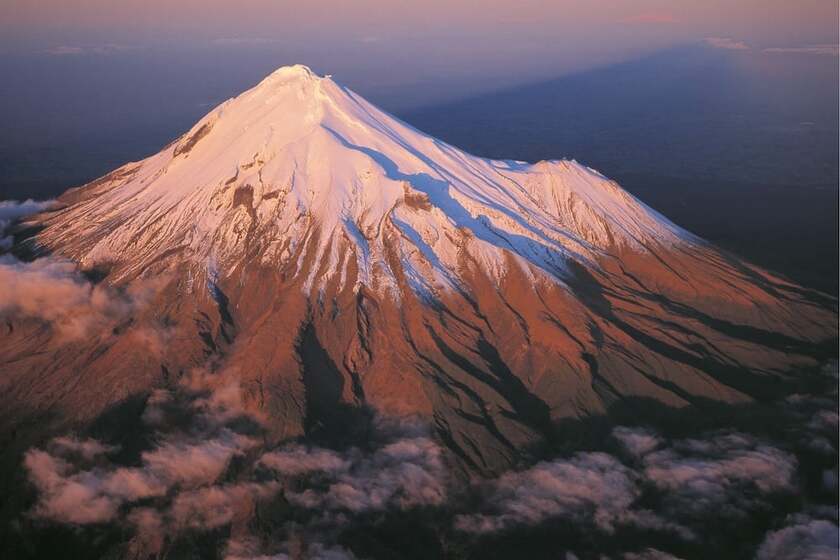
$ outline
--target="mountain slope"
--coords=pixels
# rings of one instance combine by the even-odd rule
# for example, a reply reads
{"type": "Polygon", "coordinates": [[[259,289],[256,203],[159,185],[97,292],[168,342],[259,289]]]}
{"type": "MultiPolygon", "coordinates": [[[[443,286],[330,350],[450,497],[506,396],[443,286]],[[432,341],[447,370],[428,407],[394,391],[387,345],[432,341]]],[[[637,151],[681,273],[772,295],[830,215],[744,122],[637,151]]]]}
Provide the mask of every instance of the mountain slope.
{"type": "Polygon", "coordinates": [[[154,388],[175,383],[196,367],[235,373],[252,409],[268,417],[273,438],[340,438],[368,408],[389,415],[419,414],[432,422],[439,438],[468,470],[494,473],[515,463],[526,450],[554,437],[558,421],[606,413],[615,403],[648,400],[675,408],[709,401],[742,402],[772,394],[793,369],[814,366],[827,341],[836,338],[835,302],[724,254],[669,221],[596,172],[572,161],[530,163],[480,159],[418,132],[330,80],[297,66],[279,69],[254,88],[222,104],[161,152],[63,195],[54,209],[32,217],[18,229],[16,254],[69,259],[90,277],[119,294],[146,294],[109,329],[91,330],[71,341],[37,319],[9,317],[0,354],[0,385],[8,430],[36,421],[42,428],[86,424],[123,402],[142,402],[154,388]]]}

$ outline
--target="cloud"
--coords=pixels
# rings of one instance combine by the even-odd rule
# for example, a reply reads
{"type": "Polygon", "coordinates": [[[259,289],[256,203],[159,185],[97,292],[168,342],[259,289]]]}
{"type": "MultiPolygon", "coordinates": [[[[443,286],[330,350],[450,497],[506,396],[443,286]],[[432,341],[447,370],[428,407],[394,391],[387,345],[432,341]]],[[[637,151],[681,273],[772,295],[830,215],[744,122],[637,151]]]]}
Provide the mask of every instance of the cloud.
{"type": "Polygon", "coordinates": [[[633,457],[638,459],[651,452],[662,444],[662,439],[650,430],[642,429],[637,429],[620,426],[613,430],[612,434],[614,438],[618,440],[629,454],[633,457]]]}
{"type": "Polygon", "coordinates": [[[178,528],[188,528],[205,530],[214,529],[228,524],[238,517],[244,521],[251,517],[254,505],[257,501],[271,496],[279,489],[275,483],[243,483],[208,487],[179,493],[173,501],[170,514],[178,528]]]}
{"type": "Polygon", "coordinates": [[[48,49],[44,51],[45,53],[57,56],[74,55],[79,55],[85,53],[85,49],[81,47],[67,46],[59,46],[48,49]]]}
{"type": "Polygon", "coordinates": [[[143,453],[144,470],[152,473],[157,478],[170,486],[177,483],[188,487],[211,483],[218,479],[235,455],[241,454],[257,445],[257,441],[246,436],[224,429],[212,439],[201,441],[181,441],[177,439],[163,443],[152,451],[143,453]]]}
{"type": "Polygon", "coordinates": [[[282,495],[285,508],[292,507],[308,524],[293,530],[283,528],[284,520],[268,541],[245,538],[239,530],[227,545],[227,558],[296,558],[291,549],[302,548],[307,558],[352,559],[353,554],[329,541],[344,524],[345,514],[442,506],[446,504],[448,476],[440,448],[429,438],[426,429],[413,420],[376,421],[370,449],[351,448],[341,451],[290,443],[271,449],[259,435],[261,418],[246,412],[234,371],[223,368],[216,372],[198,368],[186,374],[175,388],[155,391],[149,396],[142,419],[153,447],[140,453],[138,466],[117,464],[118,448],[93,439],[64,436],[53,440],[43,449],[29,449],[23,465],[38,494],[31,516],[70,525],[118,524],[134,534],[126,548],[136,556],[156,555],[186,531],[208,532],[223,527],[247,528],[260,504],[282,495]],[[290,534],[302,531],[307,534],[304,544],[287,543],[290,534]],[[250,416],[251,425],[242,422],[242,415],[250,416]]]}
{"type": "Polygon", "coordinates": [[[84,460],[91,461],[99,456],[114,452],[119,448],[107,445],[93,439],[87,439],[81,440],[74,436],[63,436],[52,439],[52,446],[56,452],[62,455],[76,455],[84,460]]]}
{"type": "Polygon", "coordinates": [[[565,539],[557,550],[592,553],[595,540],[612,557],[640,560],[673,560],[671,546],[693,558],[740,537],[741,527],[755,532],[755,519],[763,520],[764,541],[752,549],[759,559],[805,557],[836,557],[836,509],[817,505],[831,498],[822,487],[822,478],[836,479],[836,455],[815,454],[806,442],[815,437],[837,440],[836,390],[817,395],[793,395],[771,408],[785,423],[784,442],[728,428],[675,439],[650,428],[618,426],[604,444],[615,453],[584,451],[546,461],[490,480],[457,484],[427,426],[417,420],[376,417],[364,448],[331,449],[298,441],[273,444],[266,441],[264,419],[244,407],[237,369],[220,366],[187,371],[178,383],[150,394],[142,418],[151,446],[126,465],[116,444],[70,435],[53,439],[44,449],[32,449],[26,454],[25,469],[38,492],[31,516],[72,525],[114,524],[131,537],[116,556],[164,556],[187,541],[215,547],[229,559],[354,558],[353,552],[338,545],[357,542],[358,530],[374,542],[392,514],[411,520],[445,541],[465,546],[530,535],[550,539],[555,527],[543,524],[561,520],[565,539]],[[807,473],[818,473],[811,496],[801,484],[807,473]],[[804,450],[814,462],[800,466],[795,450],[804,450]]]}
{"type": "Polygon", "coordinates": [[[282,475],[291,476],[296,476],[320,471],[333,473],[346,471],[351,464],[337,453],[330,450],[320,449],[313,449],[293,444],[283,449],[264,454],[258,462],[264,466],[282,475]]]}
{"type": "Polygon", "coordinates": [[[106,44],[81,46],[75,45],[61,45],[44,50],[43,53],[54,56],[69,56],[92,55],[110,55],[118,52],[138,49],[139,47],[135,46],[123,45],[111,43],[106,44]]]}
{"type": "Polygon", "coordinates": [[[662,551],[652,548],[648,548],[639,552],[633,552],[623,554],[623,560],[680,560],[678,557],[662,551]]]}
{"type": "Polygon", "coordinates": [[[141,285],[119,293],[105,285],[93,285],[79,273],[75,264],[69,261],[48,257],[29,262],[21,262],[8,255],[0,257],[0,285],[5,286],[0,292],[0,316],[13,316],[41,320],[55,329],[60,336],[70,340],[81,338],[95,331],[106,331],[127,318],[138,306],[142,305],[150,294],[152,285],[141,285]]]}
{"type": "Polygon", "coordinates": [[[721,37],[708,37],[703,40],[709,46],[720,49],[729,50],[750,50],[750,47],[746,43],[731,38],[721,37]]]}
{"type": "Polygon", "coordinates": [[[822,44],[818,45],[812,45],[796,47],[772,47],[763,49],[763,52],[768,53],[804,54],[806,55],[829,56],[836,56],[840,55],[840,47],[836,44],[822,44]]]}
{"type": "Polygon", "coordinates": [[[251,536],[232,538],[227,541],[225,549],[224,560],[291,560],[290,555],[282,552],[271,553],[267,554],[263,552],[261,544],[258,539],[251,536]]]}
{"type": "Polygon", "coordinates": [[[358,449],[351,449],[341,455],[323,449],[292,446],[265,454],[260,460],[260,464],[282,476],[299,476],[318,472],[326,480],[326,484],[300,491],[288,491],[285,498],[296,505],[308,509],[349,511],[353,512],[380,511],[393,508],[403,510],[423,506],[438,506],[444,504],[447,498],[446,480],[447,476],[440,447],[429,438],[412,436],[391,441],[369,453],[358,449]]]}
{"type": "Polygon", "coordinates": [[[686,541],[695,541],[707,515],[744,515],[762,505],[767,495],[794,492],[793,481],[797,463],[793,456],[745,434],[735,432],[713,433],[705,437],[669,441],[651,430],[642,428],[618,427],[613,430],[613,437],[620,442],[635,466],[622,463],[617,457],[604,453],[579,453],[569,458],[540,463],[524,471],[509,473],[486,484],[482,491],[483,499],[482,511],[457,516],[455,524],[459,530],[481,534],[508,530],[520,526],[536,526],[554,518],[568,519],[583,526],[593,524],[598,530],[610,534],[619,526],[674,534],[686,541]]]}
{"type": "Polygon", "coordinates": [[[355,560],[356,556],[351,552],[339,546],[334,545],[330,546],[319,542],[311,542],[306,546],[305,554],[297,549],[304,548],[290,543],[283,543],[280,547],[282,551],[268,553],[264,553],[258,540],[252,537],[229,539],[226,548],[224,560],[290,560],[303,557],[313,560],[355,560]],[[286,552],[292,550],[296,549],[296,553],[286,552]]]}
{"type": "Polygon", "coordinates": [[[12,246],[13,240],[11,236],[6,236],[6,231],[11,224],[23,217],[40,212],[49,208],[55,202],[51,201],[35,201],[30,199],[21,202],[12,200],[8,200],[0,201],[0,251],[4,251],[9,250],[12,246]]]}
{"type": "Polygon", "coordinates": [[[456,528],[465,531],[482,533],[502,530],[517,525],[537,525],[552,517],[564,517],[579,521],[593,521],[601,530],[612,531],[615,523],[627,512],[640,493],[633,472],[606,453],[580,453],[569,459],[541,463],[530,469],[520,472],[506,474],[493,484],[488,501],[493,513],[460,515],[456,521],[456,528]]]}
{"type": "Polygon", "coordinates": [[[414,507],[442,505],[446,499],[446,489],[443,483],[445,477],[440,448],[431,439],[416,438],[392,443],[370,456],[356,462],[347,473],[342,473],[325,494],[309,491],[303,500],[311,504],[313,499],[323,507],[353,511],[382,510],[391,507],[409,509],[414,507]]]}
{"type": "Polygon", "coordinates": [[[840,547],[837,524],[824,520],[816,520],[801,516],[794,516],[790,525],[781,529],[768,533],[759,548],[756,556],[757,560],[798,560],[804,558],[811,560],[837,560],[840,547]]]}
{"type": "Polygon", "coordinates": [[[793,477],[798,463],[793,456],[774,447],[759,442],[750,436],[738,433],[727,433],[714,436],[708,439],[689,439],[675,442],[673,447],[649,453],[643,460],[645,477],[659,488],[667,493],[665,501],[673,510],[683,514],[704,515],[712,510],[721,515],[742,515],[760,503],[761,496],[774,493],[793,491],[793,477]]]}
{"type": "Polygon", "coordinates": [[[138,507],[131,510],[126,517],[126,523],[134,534],[127,546],[127,553],[124,557],[138,558],[153,557],[159,551],[163,549],[166,532],[163,516],[153,507],[138,507]]]}
{"type": "MultiPolygon", "coordinates": [[[[231,459],[253,445],[253,440],[224,433],[214,439],[192,443],[180,442],[168,442],[143,455],[143,464],[139,467],[115,467],[109,464],[86,469],[57,455],[38,449],[27,451],[24,462],[30,479],[39,491],[39,498],[34,512],[36,516],[56,521],[83,525],[117,520],[117,509],[124,504],[152,497],[163,496],[176,485],[187,488],[214,483],[229,465],[231,459]]],[[[99,442],[91,441],[88,445],[97,446],[99,442]]]]}
{"type": "Polygon", "coordinates": [[[626,17],[620,20],[621,23],[632,24],[671,24],[678,23],[679,19],[673,14],[669,12],[646,12],[644,13],[638,14],[626,17]]]}
{"type": "Polygon", "coordinates": [[[335,546],[330,547],[316,542],[315,544],[310,546],[308,551],[309,557],[315,560],[355,560],[356,557],[349,551],[343,548],[335,546]]]}
{"type": "Polygon", "coordinates": [[[783,404],[786,414],[790,416],[792,420],[791,432],[796,435],[796,443],[803,448],[823,455],[827,457],[835,457],[837,453],[837,441],[838,425],[840,421],[836,409],[836,392],[833,398],[828,398],[828,395],[818,397],[811,395],[794,394],[785,399],[783,404]]]}
{"type": "MultiPolygon", "coordinates": [[[[19,261],[10,254],[0,255],[0,283],[4,288],[0,293],[0,317],[11,319],[34,319],[44,322],[58,334],[59,340],[70,341],[109,331],[141,309],[151,297],[160,281],[143,281],[124,290],[117,290],[105,284],[95,285],[85,278],[76,264],[71,261],[55,257],[43,257],[30,262],[19,261]]],[[[23,217],[48,209],[53,205],[54,201],[34,201],[30,199],[22,202],[12,201],[0,201],[0,252],[12,248],[13,237],[6,234],[10,226],[23,217]]],[[[126,333],[155,356],[163,352],[168,331],[156,325],[133,325],[126,333]]]]}
{"type": "Polygon", "coordinates": [[[80,524],[101,523],[115,519],[119,502],[111,497],[101,492],[102,481],[93,473],[87,472],[81,475],[69,475],[71,467],[68,463],[41,450],[32,450],[26,453],[24,464],[31,480],[39,492],[39,500],[34,511],[36,516],[67,523],[80,524]]]}
{"type": "MultiPolygon", "coordinates": [[[[117,448],[92,439],[81,440],[68,436],[52,439],[46,450],[31,449],[25,454],[24,465],[31,481],[40,493],[32,515],[54,521],[81,525],[120,521],[118,511],[122,506],[150,498],[164,497],[173,490],[186,492],[177,510],[172,511],[178,521],[192,504],[204,499],[209,503],[225,494],[235,494],[241,490],[236,487],[225,488],[221,493],[189,493],[194,489],[214,485],[228,468],[233,458],[242,455],[258,445],[258,441],[221,423],[220,419],[229,418],[221,403],[217,408],[204,406],[205,402],[214,400],[212,396],[192,397],[188,395],[179,402],[183,413],[192,417],[185,429],[157,434],[155,447],[141,454],[141,465],[133,467],[114,464],[108,458],[117,448]]],[[[169,394],[157,392],[150,399],[150,409],[177,402],[169,394]]],[[[237,391],[230,392],[224,387],[218,390],[225,395],[218,402],[226,402],[237,409],[242,407],[236,400],[237,391]]],[[[150,512],[146,511],[141,518],[127,518],[131,524],[147,526],[150,512]]]]}

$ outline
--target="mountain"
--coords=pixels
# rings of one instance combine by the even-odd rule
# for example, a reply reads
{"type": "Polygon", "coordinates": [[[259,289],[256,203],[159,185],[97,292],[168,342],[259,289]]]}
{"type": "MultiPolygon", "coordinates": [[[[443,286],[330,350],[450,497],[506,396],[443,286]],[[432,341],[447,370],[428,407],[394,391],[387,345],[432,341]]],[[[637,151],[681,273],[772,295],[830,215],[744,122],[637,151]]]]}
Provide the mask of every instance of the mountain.
{"type": "Polygon", "coordinates": [[[301,436],[339,441],[368,410],[391,416],[418,415],[430,421],[436,436],[467,471],[499,473],[554,436],[562,421],[600,416],[623,404],[683,407],[713,402],[740,403],[771,396],[801,369],[815,366],[836,339],[836,302],[724,253],[667,220],[599,173],[573,161],[520,162],[477,158],[413,129],[331,80],[300,66],[281,68],[250,90],[220,105],[164,150],[62,195],[53,207],[17,225],[13,253],[22,259],[38,257],[73,263],[90,282],[90,305],[112,322],[88,323],[73,336],[33,314],[5,317],[0,356],[0,420],[5,439],[25,448],[49,431],[86,426],[121,407],[140,415],[151,392],[188,376],[194,368],[234,371],[250,409],[264,416],[275,442],[301,436]]]}

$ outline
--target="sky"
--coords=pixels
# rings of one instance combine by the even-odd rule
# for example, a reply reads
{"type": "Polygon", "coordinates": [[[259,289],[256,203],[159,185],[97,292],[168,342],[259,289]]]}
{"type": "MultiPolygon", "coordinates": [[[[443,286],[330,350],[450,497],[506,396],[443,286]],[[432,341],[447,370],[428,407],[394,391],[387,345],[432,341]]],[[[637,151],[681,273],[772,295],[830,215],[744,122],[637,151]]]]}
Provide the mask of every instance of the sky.
{"type": "Polygon", "coordinates": [[[838,6],[836,0],[705,0],[591,0],[586,2],[565,0],[411,0],[323,0],[315,2],[280,0],[56,0],[0,0],[0,53],[34,52],[62,56],[110,53],[134,49],[167,49],[200,48],[220,50],[277,49],[317,66],[324,72],[380,70],[393,82],[404,82],[412,76],[438,73],[468,77],[505,75],[524,80],[592,67],[625,59],[670,46],[712,39],[759,48],[793,48],[837,43],[838,6]]]}
{"type": "Polygon", "coordinates": [[[156,0],[3,0],[0,17],[5,27],[18,29],[22,35],[65,28],[68,34],[94,29],[151,36],[179,36],[211,38],[219,34],[276,37],[293,34],[427,32],[456,28],[464,32],[518,32],[543,31],[563,33],[571,30],[592,31],[605,27],[645,27],[645,35],[657,37],[723,33],[757,41],[803,41],[826,42],[836,35],[837,3],[831,0],[803,0],[796,2],[784,0],[708,0],[704,2],[689,0],[600,0],[585,2],[565,0],[427,0],[423,1],[377,0],[323,0],[316,2],[277,0],[183,0],[176,2],[156,0]],[[652,33],[652,27],[666,28],[652,33]]]}

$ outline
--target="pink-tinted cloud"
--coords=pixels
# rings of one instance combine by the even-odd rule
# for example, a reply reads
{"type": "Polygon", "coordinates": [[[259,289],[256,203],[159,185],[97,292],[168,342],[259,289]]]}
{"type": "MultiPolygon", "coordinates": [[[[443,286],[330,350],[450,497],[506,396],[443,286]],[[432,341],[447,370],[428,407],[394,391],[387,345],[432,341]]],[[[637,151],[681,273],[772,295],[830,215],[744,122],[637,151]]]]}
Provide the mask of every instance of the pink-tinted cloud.
{"type": "Polygon", "coordinates": [[[840,47],[836,44],[824,44],[822,45],[813,45],[794,47],[774,47],[762,49],[764,53],[798,54],[825,56],[836,56],[840,55],[840,47]]]}
{"type": "MultiPolygon", "coordinates": [[[[92,439],[82,440],[72,437],[60,437],[51,441],[45,450],[31,449],[26,454],[24,463],[31,481],[39,492],[33,515],[62,523],[84,524],[120,521],[118,510],[124,505],[151,498],[162,498],[172,491],[213,486],[227,469],[232,459],[257,446],[259,442],[255,439],[232,430],[220,420],[231,417],[225,409],[226,404],[239,411],[238,391],[229,391],[226,387],[219,390],[220,396],[214,399],[212,392],[197,399],[177,399],[169,392],[159,391],[150,398],[149,410],[158,411],[151,414],[153,421],[162,420],[165,405],[181,406],[181,415],[193,418],[186,431],[178,430],[158,434],[159,443],[152,449],[142,453],[140,467],[116,466],[107,457],[117,449],[92,439]]],[[[129,524],[149,525],[147,511],[144,518],[128,519],[129,524]]],[[[153,427],[163,427],[152,421],[153,427]]]]}
{"type": "Polygon", "coordinates": [[[139,507],[131,510],[126,517],[126,521],[133,530],[135,534],[128,546],[127,556],[138,558],[154,557],[163,547],[167,531],[164,524],[164,519],[160,512],[151,507],[139,507]]]}
{"type": "Polygon", "coordinates": [[[726,37],[708,37],[703,40],[706,44],[712,47],[725,50],[734,50],[739,51],[746,50],[750,50],[750,48],[745,42],[726,37]]]}
{"type": "Polygon", "coordinates": [[[837,560],[840,549],[840,539],[838,539],[838,524],[825,520],[818,520],[810,519],[805,516],[794,516],[790,525],[767,534],[757,553],[756,560],[797,560],[805,558],[812,560],[837,560]]]}
{"type": "Polygon", "coordinates": [[[662,444],[662,439],[650,430],[629,428],[620,426],[614,429],[612,433],[613,437],[618,440],[629,454],[635,458],[640,458],[654,450],[662,444]]]}
{"type": "Polygon", "coordinates": [[[210,440],[193,442],[174,439],[164,443],[152,451],[143,454],[144,467],[170,484],[176,483],[188,486],[195,486],[213,482],[224,472],[233,457],[257,445],[257,441],[246,436],[234,433],[228,430],[223,430],[210,440]]]}
{"type": "Polygon", "coordinates": [[[243,483],[228,485],[212,486],[179,493],[174,500],[171,510],[171,517],[179,528],[187,527],[195,529],[209,530],[231,523],[237,517],[246,521],[252,513],[254,505],[258,500],[264,499],[276,493],[279,487],[274,483],[243,483]]]}
{"type": "Polygon", "coordinates": [[[518,525],[537,525],[552,517],[564,517],[579,521],[591,521],[603,530],[612,531],[615,524],[631,507],[640,494],[633,472],[612,457],[602,453],[580,453],[569,459],[541,463],[525,471],[506,474],[493,484],[489,499],[490,513],[458,516],[456,527],[464,531],[481,533],[498,531],[518,525]]]}
{"type": "Polygon", "coordinates": [[[310,509],[360,512],[393,509],[409,509],[420,506],[443,505],[447,499],[448,472],[443,460],[443,450],[426,434],[426,428],[415,419],[379,420],[376,426],[378,446],[370,452],[352,448],[341,453],[327,449],[291,444],[263,454],[258,464],[284,478],[304,478],[315,473],[324,484],[300,490],[293,489],[286,492],[286,499],[299,506],[310,509]]]}
{"type": "MultiPolygon", "coordinates": [[[[117,521],[117,509],[123,504],[147,498],[163,496],[176,485],[189,488],[214,483],[226,469],[233,456],[254,445],[254,440],[235,434],[224,432],[215,438],[191,443],[178,441],[170,441],[143,455],[143,465],[139,467],[113,467],[108,464],[87,469],[71,463],[60,456],[36,449],[27,452],[24,463],[30,479],[39,491],[39,499],[34,512],[36,516],[67,523],[84,524],[117,521]]],[[[97,443],[90,443],[89,447],[95,447],[97,443]]]]}
{"type": "Polygon", "coordinates": [[[106,44],[81,46],[67,45],[63,45],[49,48],[43,51],[46,54],[57,56],[101,55],[108,55],[127,50],[134,50],[138,48],[130,46],[111,43],[106,44]]]}
{"type": "Polygon", "coordinates": [[[226,545],[225,560],[292,560],[296,558],[305,558],[313,560],[356,560],[356,556],[350,551],[337,545],[326,545],[320,542],[314,542],[310,540],[305,543],[300,543],[296,546],[286,542],[274,547],[279,549],[270,552],[266,552],[257,538],[250,536],[231,538],[226,545]]]}
{"type": "Polygon", "coordinates": [[[52,440],[51,445],[52,449],[58,454],[62,456],[71,456],[75,455],[84,460],[90,461],[102,455],[116,451],[116,447],[103,444],[97,440],[91,439],[80,439],[74,436],[61,436],[52,440]]]}
{"type": "Polygon", "coordinates": [[[71,468],[65,461],[40,450],[32,450],[26,454],[24,465],[28,472],[31,480],[39,492],[39,500],[34,511],[34,515],[60,522],[78,524],[98,523],[112,520],[116,514],[118,502],[98,492],[100,481],[94,477],[68,477],[67,475],[71,468]]]}
{"type": "MultiPolygon", "coordinates": [[[[442,505],[447,500],[447,477],[440,447],[427,437],[412,437],[390,443],[370,454],[366,454],[358,450],[351,450],[342,461],[318,450],[313,460],[304,462],[309,466],[336,467],[334,472],[324,471],[331,476],[329,486],[325,489],[312,488],[299,492],[287,492],[287,499],[302,507],[311,509],[346,510],[354,512],[384,510],[391,508],[408,509],[420,506],[442,505]]],[[[264,464],[276,463],[277,455],[269,455],[264,464]]],[[[284,461],[279,464],[284,468],[288,468],[288,462],[284,461]]]]}
{"type": "Polygon", "coordinates": [[[707,438],[669,441],[648,429],[618,427],[612,433],[638,467],[631,467],[604,453],[579,453],[570,458],[544,462],[524,471],[506,474],[487,484],[483,491],[485,502],[482,512],[459,515],[455,526],[467,532],[484,533],[508,530],[517,526],[534,526],[553,518],[569,519],[578,523],[592,523],[598,529],[610,534],[618,525],[674,534],[687,541],[696,540],[695,521],[710,514],[743,516],[761,504],[764,497],[777,493],[791,493],[797,462],[793,456],[747,435],[734,432],[712,434],[707,438]],[[656,511],[647,510],[637,503],[645,487],[655,487],[664,493],[656,511]]]}
{"type": "Polygon", "coordinates": [[[9,256],[2,256],[0,260],[0,283],[4,288],[0,293],[0,316],[36,319],[46,323],[65,339],[72,340],[109,330],[144,304],[149,295],[150,286],[141,286],[120,294],[106,286],[90,284],[79,272],[75,264],[69,261],[51,258],[43,258],[30,262],[21,262],[9,256]]]}
{"type": "MultiPolygon", "coordinates": [[[[225,369],[216,373],[205,370],[194,370],[183,383],[170,390],[158,390],[149,397],[143,419],[157,445],[142,453],[140,466],[120,466],[111,461],[117,449],[96,440],[61,437],[50,442],[45,450],[33,449],[26,453],[25,468],[39,495],[31,515],[56,522],[77,525],[117,523],[135,533],[126,546],[127,552],[141,557],[160,554],[171,540],[187,530],[207,532],[225,526],[246,528],[259,502],[269,500],[284,490],[287,502],[313,511],[318,538],[302,544],[306,557],[340,560],[353,560],[353,553],[328,543],[336,524],[347,513],[444,505],[447,499],[447,474],[440,449],[414,421],[378,422],[372,451],[353,448],[343,451],[289,444],[276,449],[264,449],[262,440],[236,431],[244,426],[239,415],[245,414],[238,384],[229,382],[225,369]],[[250,455],[253,468],[233,480],[227,481],[233,459],[250,455]]],[[[261,543],[239,533],[227,546],[229,558],[287,558],[294,546],[274,539],[264,555],[261,543]]]]}
{"type": "Polygon", "coordinates": [[[264,466],[282,475],[289,476],[296,476],[320,471],[334,473],[348,470],[350,462],[336,452],[324,449],[313,449],[298,445],[290,445],[279,450],[267,453],[260,458],[259,463],[264,466]]]}
{"type": "MultiPolygon", "coordinates": [[[[26,454],[26,468],[39,496],[32,515],[76,525],[115,522],[133,535],[125,554],[141,558],[158,555],[187,531],[205,533],[209,539],[230,534],[227,544],[217,543],[231,560],[254,558],[281,560],[299,557],[350,560],[353,553],[335,545],[344,530],[358,527],[359,515],[436,507],[444,519],[454,518],[454,529],[479,535],[537,525],[556,519],[608,540],[617,529],[619,541],[631,530],[669,535],[692,547],[703,547],[709,517],[739,522],[759,510],[768,512],[771,497],[796,493],[796,458],[769,442],[734,430],[706,433],[694,438],[674,439],[645,428],[617,427],[611,434],[622,449],[614,455],[587,452],[543,462],[526,469],[462,488],[453,483],[442,452],[424,425],[412,419],[376,420],[367,448],[329,449],[296,443],[269,447],[253,427],[240,431],[245,408],[231,369],[195,369],[177,386],[151,394],[143,418],[155,446],[141,455],[139,467],[113,464],[116,448],[97,441],[68,436],[26,454]],[[275,500],[292,510],[296,523],[277,522],[268,533],[253,515],[275,500]]],[[[825,527],[836,527],[834,508],[811,508],[807,515],[777,521],[765,538],[759,558],[789,558],[801,550],[816,558],[837,548],[825,527]]],[[[800,396],[789,397],[779,409],[797,419],[794,439],[814,433],[837,440],[836,402],[832,398],[800,396]]],[[[669,553],[651,548],[615,553],[615,557],[639,560],[673,560],[669,553]]]]}
{"type": "Polygon", "coordinates": [[[622,556],[623,560],[679,560],[681,559],[673,555],[654,548],[647,548],[642,551],[627,553],[622,556]]]}
{"type": "Polygon", "coordinates": [[[745,490],[753,488],[761,495],[792,491],[797,462],[793,456],[744,434],[730,433],[706,439],[690,439],[676,442],[672,448],[652,452],[644,457],[644,476],[655,485],[668,492],[666,499],[674,510],[683,514],[704,515],[711,511],[721,514],[739,515],[753,508],[758,498],[753,498],[745,490]]]}
{"type": "Polygon", "coordinates": [[[23,217],[40,212],[50,207],[54,201],[36,201],[29,199],[21,202],[10,200],[0,201],[0,252],[6,251],[10,249],[13,241],[11,235],[7,235],[7,230],[11,224],[23,217]]]}

